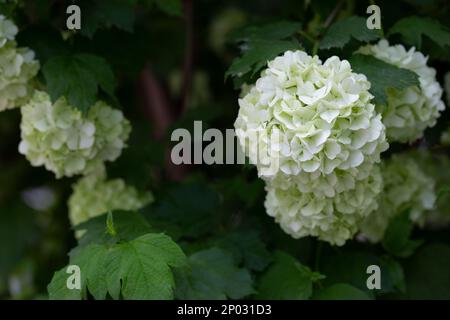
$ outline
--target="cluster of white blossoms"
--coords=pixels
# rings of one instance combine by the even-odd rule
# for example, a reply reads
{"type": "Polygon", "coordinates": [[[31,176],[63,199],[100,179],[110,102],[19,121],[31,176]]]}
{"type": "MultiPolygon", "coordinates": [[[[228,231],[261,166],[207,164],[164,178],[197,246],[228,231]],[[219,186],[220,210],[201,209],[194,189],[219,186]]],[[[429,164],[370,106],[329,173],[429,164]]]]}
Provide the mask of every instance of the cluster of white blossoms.
{"type": "Polygon", "coordinates": [[[32,86],[30,81],[35,77],[39,69],[39,62],[34,59],[34,52],[26,48],[17,48],[17,44],[14,40],[18,30],[13,22],[0,15],[0,111],[13,108],[20,106],[26,102],[32,93],[32,86]]]}
{"type": "Polygon", "coordinates": [[[377,106],[377,110],[382,113],[384,123],[386,128],[389,141],[409,142],[422,138],[425,128],[434,126],[439,115],[445,108],[442,98],[443,91],[436,79],[436,70],[427,66],[427,58],[420,52],[416,51],[414,47],[407,51],[403,45],[398,45],[390,46],[388,41],[382,39],[375,45],[368,45],[359,49],[358,53],[371,55],[387,63],[410,70],[416,73],[419,77],[420,87],[414,86],[401,90],[390,88],[387,91],[388,97],[387,106],[377,106]]]}
{"type": "Polygon", "coordinates": [[[153,201],[153,195],[149,192],[139,192],[134,186],[129,186],[121,179],[107,179],[106,171],[103,165],[99,165],[95,170],[88,175],[80,179],[73,187],[73,192],[68,202],[71,225],[75,226],[92,218],[114,210],[137,210],[143,207],[153,201]]]}
{"type": "Polygon", "coordinates": [[[258,167],[260,176],[271,178],[280,172],[287,175],[297,175],[302,172],[330,174],[336,169],[346,170],[357,167],[366,161],[379,162],[380,153],[388,148],[380,115],[376,113],[374,105],[370,103],[372,96],[369,92],[370,84],[364,75],[353,73],[348,62],[335,56],[322,63],[317,56],[312,57],[301,51],[288,51],[269,62],[268,67],[247,94],[239,102],[240,107],[238,117],[235,123],[235,129],[241,145],[252,163],[258,167]],[[267,170],[261,165],[269,162],[280,163],[272,170],[267,170]],[[271,136],[278,136],[275,140],[271,143],[271,136]],[[265,156],[271,159],[260,159],[265,156]]]}
{"type": "Polygon", "coordinates": [[[344,245],[347,240],[353,237],[358,230],[358,226],[367,215],[378,208],[377,198],[383,187],[382,177],[378,166],[374,166],[369,172],[369,176],[360,180],[352,181],[353,188],[347,190],[337,194],[333,197],[318,196],[312,192],[303,192],[295,187],[281,188],[273,187],[269,182],[266,187],[267,193],[265,204],[268,214],[274,218],[285,232],[296,238],[307,236],[315,236],[334,245],[344,245]]]}
{"type": "Polygon", "coordinates": [[[432,210],[426,215],[425,220],[426,226],[436,229],[448,227],[450,223],[450,210],[449,206],[450,200],[450,193],[445,191],[448,187],[450,183],[450,160],[446,154],[440,153],[432,153],[426,150],[420,150],[410,155],[416,159],[420,167],[427,175],[435,181],[435,188],[437,195],[436,203],[432,210]]]}
{"type": "Polygon", "coordinates": [[[13,41],[18,32],[18,28],[17,27],[13,22],[2,15],[0,15],[0,47],[2,47],[9,41],[13,41]]]}
{"type": "Polygon", "coordinates": [[[412,221],[422,226],[426,221],[428,213],[434,208],[436,200],[435,183],[434,179],[427,174],[421,167],[413,155],[408,153],[394,155],[389,159],[382,163],[381,167],[384,184],[384,188],[379,200],[379,209],[371,213],[364,221],[361,225],[361,233],[373,242],[377,242],[381,241],[388,226],[390,219],[394,216],[401,213],[405,210],[409,210],[409,216],[412,221]]]}
{"type": "Polygon", "coordinates": [[[381,190],[381,178],[375,164],[380,161],[380,153],[388,148],[384,126],[371,101],[373,97],[369,92],[370,84],[364,75],[352,72],[349,62],[334,56],[322,63],[317,56],[312,57],[301,51],[289,51],[269,62],[254,86],[239,101],[240,109],[235,125],[236,134],[245,153],[258,170],[258,174],[266,180],[268,196],[265,203],[268,213],[275,217],[285,231],[296,237],[312,235],[334,244],[341,245],[354,235],[356,223],[376,208],[376,196],[381,190]]]}
{"type": "Polygon", "coordinates": [[[45,166],[47,170],[54,172],[57,178],[79,174],[87,174],[104,161],[113,161],[120,155],[131,130],[130,122],[123,116],[121,111],[112,108],[102,102],[97,102],[89,111],[85,117],[80,111],[68,104],[65,98],[60,98],[53,105],[48,94],[37,90],[31,100],[22,108],[21,135],[22,140],[19,146],[19,151],[26,156],[33,166],[45,166]]]}

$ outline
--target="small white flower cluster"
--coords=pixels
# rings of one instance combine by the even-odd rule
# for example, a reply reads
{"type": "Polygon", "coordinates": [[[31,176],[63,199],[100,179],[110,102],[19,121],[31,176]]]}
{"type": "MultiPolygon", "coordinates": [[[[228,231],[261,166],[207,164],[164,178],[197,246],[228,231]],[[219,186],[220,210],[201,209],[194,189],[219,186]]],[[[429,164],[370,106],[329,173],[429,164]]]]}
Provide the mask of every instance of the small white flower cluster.
{"type": "Polygon", "coordinates": [[[153,201],[153,195],[149,192],[140,192],[132,186],[128,186],[122,179],[118,179],[108,180],[105,169],[103,165],[99,165],[92,173],[80,179],[73,187],[73,192],[68,201],[69,211],[69,215],[72,226],[75,226],[92,218],[114,210],[137,210],[143,207],[153,201]]]}
{"type": "Polygon", "coordinates": [[[251,162],[257,166],[259,175],[266,179],[268,195],[265,203],[268,213],[275,217],[285,231],[296,237],[312,235],[334,244],[341,245],[354,235],[356,223],[376,207],[375,195],[381,190],[381,179],[376,178],[379,172],[374,164],[380,161],[380,153],[388,148],[385,135],[385,128],[371,101],[372,96],[369,92],[370,84],[364,75],[353,73],[349,63],[334,56],[322,63],[317,56],[312,57],[301,51],[288,51],[268,63],[268,67],[250,90],[239,102],[240,108],[235,127],[241,146],[251,162]]]}
{"type": "Polygon", "coordinates": [[[6,19],[6,17],[2,15],[0,15],[0,48],[4,46],[8,41],[13,41],[18,32],[18,29],[16,25],[10,20],[6,19]]]}
{"type": "Polygon", "coordinates": [[[32,93],[32,86],[30,82],[36,75],[39,69],[39,62],[34,59],[34,52],[26,48],[17,48],[17,44],[14,40],[18,30],[13,22],[0,15],[0,111],[13,108],[20,106],[26,102],[32,93]]]}
{"type": "Polygon", "coordinates": [[[45,166],[47,170],[54,172],[57,178],[79,174],[87,174],[100,163],[104,161],[113,161],[120,155],[131,130],[129,122],[123,115],[121,111],[113,109],[102,102],[97,102],[84,117],[81,112],[68,104],[65,98],[60,98],[53,105],[48,94],[37,90],[29,103],[22,107],[21,135],[22,140],[19,146],[19,151],[26,156],[33,166],[45,166]]]}
{"type": "Polygon", "coordinates": [[[416,51],[414,47],[407,51],[404,46],[400,45],[390,46],[387,40],[382,39],[375,45],[368,45],[359,49],[358,53],[371,55],[387,63],[413,71],[419,76],[420,88],[415,86],[403,90],[399,90],[392,88],[388,89],[388,99],[387,106],[377,106],[377,108],[382,114],[389,141],[411,142],[421,138],[426,128],[434,126],[441,111],[445,110],[445,105],[441,99],[443,91],[436,79],[436,70],[427,66],[427,58],[420,52],[416,51]]]}
{"type": "Polygon", "coordinates": [[[373,242],[377,242],[381,241],[392,217],[399,214],[405,210],[409,210],[409,216],[411,220],[420,225],[423,225],[427,218],[427,214],[433,209],[436,200],[435,185],[434,179],[425,173],[413,155],[408,153],[394,155],[388,160],[382,163],[381,167],[384,184],[384,189],[379,200],[379,209],[371,213],[364,221],[361,225],[361,233],[373,242]]]}

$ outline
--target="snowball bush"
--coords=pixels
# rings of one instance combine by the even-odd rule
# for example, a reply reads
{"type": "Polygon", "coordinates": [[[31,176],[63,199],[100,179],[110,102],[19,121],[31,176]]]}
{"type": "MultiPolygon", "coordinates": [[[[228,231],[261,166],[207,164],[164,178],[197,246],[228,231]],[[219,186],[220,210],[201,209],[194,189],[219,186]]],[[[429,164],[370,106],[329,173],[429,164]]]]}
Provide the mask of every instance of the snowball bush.
{"type": "Polygon", "coordinates": [[[18,30],[15,24],[0,14],[0,111],[20,106],[27,102],[32,92],[32,88],[30,80],[34,78],[38,72],[39,68],[39,62],[34,59],[34,52],[26,48],[17,48],[17,44],[14,40],[18,30]]]}
{"type": "Polygon", "coordinates": [[[424,224],[428,212],[434,207],[436,199],[434,180],[425,173],[412,155],[408,153],[393,155],[390,159],[382,163],[381,170],[384,183],[384,188],[379,200],[379,209],[368,216],[361,225],[361,231],[367,238],[373,242],[381,241],[391,218],[405,210],[409,210],[410,219],[420,225],[424,224]]]}
{"type": "Polygon", "coordinates": [[[371,55],[390,64],[413,71],[419,76],[420,87],[414,86],[403,90],[399,90],[392,88],[387,89],[388,99],[387,106],[377,106],[377,110],[383,114],[383,122],[386,127],[388,139],[391,141],[410,142],[422,137],[425,129],[434,126],[438,117],[445,106],[441,99],[443,91],[440,85],[436,80],[436,70],[427,66],[427,58],[420,52],[416,51],[414,47],[407,51],[403,45],[398,45],[390,46],[387,40],[381,40],[378,44],[364,46],[357,51],[363,54],[371,55]]]}
{"type": "Polygon", "coordinates": [[[358,226],[364,218],[377,208],[377,198],[382,189],[382,178],[378,166],[374,166],[367,177],[355,182],[354,187],[333,196],[335,197],[319,196],[312,192],[303,192],[294,186],[285,189],[273,186],[270,182],[266,186],[267,194],[265,202],[265,206],[269,215],[275,218],[283,230],[294,238],[298,238],[311,235],[335,245],[342,245],[358,231],[358,226]]]}
{"type": "Polygon", "coordinates": [[[301,51],[289,51],[269,62],[268,67],[247,94],[239,102],[240,108],[235,127],[241,146],[252,163],[257,165],[260,176],[271,179],[280,173],[295,176],[302,173],[314,175],[329,174],[337,169],[348,170],[359,167],[363,162],[375,162],[379,160],[379,154],[387,148],[384,129],[380,115],[376,113],[374,105],[370,103],[372,96],[369,92],[370,84],[364,75],[353,73],[349,63],[334,56],[322,63],[317,56],[312,57],[301,51]],[[263,164],[267,162],[280,164],[269,168],[263,164]],[[278,137],[273,144],[269,141],[274,135],[278,137]]]}
{"type": "Polygon", "coordinates": [[[19,151],[26,156],[33,166],[45,166],[47,170],[54,172],[57,178],[87,173],[104,161],[113,161],[119,156],[130,133],[131,127],[127,119],[125,119],[121,111],[113,109],[102,102],[97,102],[89,111],[86,117],[78,110],[68,104],[65,98],[60,98],[53,105],[48,94],[37,90],[30,102],[21,108],[22,115],[21,130],[22,141],[19,146],[19,151]]]}
{"type": "Polygon", "coordinates": [[[80,179],[73,187],[73,193],[68,201],[70,222],[73,226],[77,225],[92,218],[113,210],[137,210],[151,202],[153,198],[152,194],[148,192],[142,193],[132,186],[127,186],[122,179],[107,180],[106,171],[103,165],[100,165],[90,174],[80,179]]]}

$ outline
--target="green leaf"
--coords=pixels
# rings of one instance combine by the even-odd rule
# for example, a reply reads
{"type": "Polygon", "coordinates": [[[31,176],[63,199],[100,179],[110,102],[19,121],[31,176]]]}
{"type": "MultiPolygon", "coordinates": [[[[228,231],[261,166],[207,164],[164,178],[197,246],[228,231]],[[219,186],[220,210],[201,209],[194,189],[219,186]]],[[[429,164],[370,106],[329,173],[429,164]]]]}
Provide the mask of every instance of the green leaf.
{"type": "Polygon", "coordinates": [[[107,254],[108,247],[96,244],[92,244],[83,249],[76,257],[71,258],[70,265],[74,265],[80,267],[81,285],[81,289],[69,289],[67,285],[67,281],[72,274],[68,273],[67,274],[68,266],[67,266],[56,272],[51,282],[47,287],[50,299],[55,300],[70,300],[87,298],[87,289],[95,299],[105,299],[107,291],[104,269],[105,258],[107,254]]]}
{"type": "Polygon", "coordinates": [[[105,214],[91,219],[76,226],[75,229],[85,231],[80,239],[78,243],[78,247],[74,249],[76,251],[83,247],[93,243],[102,244],[113,244],[120,240],[130,241],[152,231],[152,229],[141,213],[125,211],[115,211],[111,213],[115,234],[112,238],[107,228],[108,219],[108,215],[105,214]]]}
{"type": "Polygon", "coordinates": [[[299,43],[295,41],[271,40],[254,40],[249,45],[248,49],[243,53],[242,57],[236,58],[231,65],[225,74],[225,78],[232,77],[242,77],[245,73],[251,72],[252,76],[256,74],[266,65],[269,60],[271,60],[280,54],[288,50],[293,50],[300,49],[299,43]]]}
{"type": "Polygon", "coordinates": [[[450,193],[450,186],[445,186],[441,188],[440,189],[438,192],[437,199],[439,199],[443,196],[448,193],[450,193]]]}
{"type": "Polygon", "coordinates": [[[276,40],[285,39],[291,36],[300,30],[301,30],[302,24],[298,22],[288,21],[278,21],[278,22],[266,24],[261,26],[250,26],[238,31],[233,34],[232,39],[237,42],[241,41],[264,40],[276,40]]]}
{"type": "Polygon", "coordinates": [[[400,20],[389,30],[389,35],[396,34],[400,34],[404,42],[410,45],[414,46],[420,50],[422,45],[422,40],[423,36],[426,36],[442,48],[446,46],[450,46],[450,30],[439,22],[430,18],[412,16],[400,20]]]}
{"type": "Polygon", "coordinates": [[[86,299],[90,293],[95,299],[105,299],[108,295],[115,299],[173,299],[174,280],[171,268],[184,266],[185,256],[179,247],[168,237],[162,234],[147,234],[130,241],[118,243],[111,246],[100,244],[91,244],[78,251],[76,255],[71,255],[70,265],[76,265],[80,268],[81,276],[81,290],[75,290],[68,289],[66,283],[69,276],[66,272],[66,267],[56,272],[48,288],[50,299],[86,299]]]}
{"type": "Polygon", "coordinates": [[[235,59],[225,74],[225,80],[229,77],[236,77],[243,78],[246,74],[252,77],[256,74],[271,60],[280,54],[288,50],[294,50],[302,48],[296,40],[286,40],[302,28],[300,23],[284,21],[274,23],[258,26],[250,26],[235,34],[234,40],[240,43],[242,56],[235,59]]]}
{"type": "Polygon", "coordinates": [[[162,234],[148,234],[129,242],[121,243],[113,247],[108,254],[105,265],[106,280],[109,294],[115,299],[119,299],[122,295],[125,299],[169,299],[173,298],[174,280],[170,267],[181,267],[185,261],[185,256],[179,247],[168,237],[162,234]]]}
{"type": "Polygon", "coordinates": [[[81,33],[91,39],[98,29],[109,28],[113,26],[125,31],[132,32],[135,18],[135,1],[131,0],[110,0],[106,1],[102,0],[90,0],[84,2],[81,4],[82,16],[82,24],[81,33]]]}
{"type": "Polygon", "coordinates": [[[70,104],[85,113],[96,101],[98,92],[100,88],[114,99],[114,89],[116,85],[114,75],[110,67],[104,59],[95,55],[85,54],[77,54],[66,56],[56,56],[49,59],[45,64],[43,68],[43,73],[46,80],[49,93],[53,101],[63,96],[67,99],[70,104]]]}
{"type": "Polygon", "coordinates": [[[366,18],[356,16],[352,16],[347,18],[340,20],[331,25],[325,34],[320,43],[320,49],[343,48],[352,38],[365,43],[376,40],[382,36],[380,30],[373,29],[373,30],[367,28],[366,23],[366,18]]]}
{"type": "Polygon", "coordinates": [[[411,299],[428,299],[432,300],[439,299],[450,299],[450,279],[449,275],[450,257],[450,246],[440,243],[433,243],[425,246],[419,249],[407,262],[405,268],[407,297],[411,299]]]}
{"type": "Polygon", "coordinates": [[[396,292],[394,291],[405,292],[406,290],[406,286],[405,282],[404,271],[402,265],[391,257],[386,256],[381,258],[380,268],[382,272],[382,280],[381,289],[383,293],[396,292]]]}
{"type": "Polygon", "coordinates": [[[308,268],[304,266],[293,257],[283,252],[277,252],[275,255],[274,262],[269,268],[261,277],[258,289],[257,299],[271,299],[278,300],[289,299],[302,300],[309,299],[312,294],[313,281],[323,278],[323,276],[313,272],[308,268]]]}
{"type": "Polygon", "coordinates": [[[176,16],[181,16],[182,14],[182,5],[181,0],[153,0],[160,10],[164,12],[169,15],[176,16]]]}
{"type": "Polygon", "coordinates": [[[261,271],[271,262],[271,256],[264,243],[255,231],[249,230],[247,231],[242,231],[229,234],[217,242],[217,246],[218,246],[232,253],[235,259],[239,264],[241,263],[250,270],[261,271]]]}
{"type": "MultiPolygon", "coordinates": [[[[341,250],[334,252],[328,252],[327,254],[323,254],[320,265],[320,272],[326,275],[326,279],[323,281],[325,286],[331,286],[340,283],[346,283],[355,287],[363,291],[368,295],[372,296],[374,292],[368,289],[366,285],[367,279],[369,275],[367,273],[367,267],[371,265],[380,265],[380,261],[376,255],[366,251],[360,251],[350,250],[342,251],[341,250]]],[[[383,282],[385,278],[384,273],[382,268],[381,280],[383,288],[383,282]]]]}
{"type": "Polygon", "coordinates": [[[317,300],[372,300],[365,292],[358,289],[348,284],[342,283],[338,283],[326,288],[322,289],[315,293],[312,299],[317,300]]]}
{"type": "Polygon", "coordinates": [[[235,299],[239,299],[247,296],[253,293],[252,280],[249,272],[245,269],[239,269],[229,253],[219,248],[212,248],[206,250],[200,251],[193,254],[189,257],[188,262],[189,269],[178,270],[176,274],[176,280],[177,286],[176,293],[176,297],[180,299],[224,299],[228,298],[235,299]]]}
{"type": "Polygon", "coordinates": [[[401,90],[413,86],[418,86],[420,85],[417,74],[412,71],[392,65],[371,56],[359,54],[355,54],[348,59],[354,72],[361,73],[365,75],[371,84],[370,92],[374,95],[374,102],[378,105],[387,105],[387,93],[386,91],[392,88],[394,89],[401,90]]]}
{"type": "Polygon", "coordinates": [[[181,228],[184,236],[189,237],[197,237],[214,232],[214,227],[217,226],[218,217],[219,197],[217,193],[209,188],[205,185],[198,183],[191,183],[183,185],[179,185],[172,188],[163,196],[161,201],[154,210],[146,213],[146,215],[152,225],[158,224],[158,222],[163,222],[173,224],[181,228]]]}
{"type": "Polygon", "coordinates": [[[414,227],[413,223],[409,217],[409,211],[407,210],[402,213],[393,217],[385,233],[382,243],[383,246],[386,251],[395,256],[403,258],[411,255],[423,242],[422,240],[411,240],[410,238],[412,231],[414,227]]]}

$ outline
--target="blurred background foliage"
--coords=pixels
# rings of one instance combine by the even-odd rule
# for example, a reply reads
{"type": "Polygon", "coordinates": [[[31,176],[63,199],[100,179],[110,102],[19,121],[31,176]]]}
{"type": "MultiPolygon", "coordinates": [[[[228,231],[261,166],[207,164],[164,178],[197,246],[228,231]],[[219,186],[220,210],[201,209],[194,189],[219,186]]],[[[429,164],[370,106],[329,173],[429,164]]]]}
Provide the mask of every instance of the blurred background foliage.
{"type": "MultiPolygon", "coordinates": [[[[412,234],[395,236],[424,240],[409,257],[400,257],[384,245],[371,245],[363,241],[351,241],[343,247],[333,247],[310,238],[295,240],[286,235],[264,211],[264,184],[258,179],[254,167],[238,165],[194,165],[175,168],[167,163],[167,151],[170,145],[170,131],[181,126],[192,130],[193,120],[203,120],[203,127],[232,128],[238,109],[238,93],[231,78],[224,81],[224,75],[239,51],[233,42],[244,27],[282,20],[297,21],[310,34],[320,34],[323,22],[336,7],[336,1],[258,0],[245,1],[179,0],[90,0],[82,1],[48,0],[0,1],[0,12],[13,18],[20,28],[18,42],[33,49],[43,67],[52,56],[68,53],[89,53],[103,57],[111,67],[118,81],[116,106],[131,120],[133,131],[128,147],[117,161],[107,165],[108,176],[122,178],[139,189],[153,191],[156,201],[142,210],[142,215],[153,230],[166,233],[179,244],[192,263],[191,287],[182,281],[186,279],[175,273],[177,298],[342,298],[450,298],[450,230],[413,229],[412,234]],[[65,29],[66,7],[73,3],[80,5],[82,12],[82,30],[77,33],[65,29]],[[366,286],[366,268],[370,263],[382,266],[382,291],[369,291],[366,286]],[[162,116],[153,110],[159,106],[165,110],[162,116]]],[[[43,168],[32,168],[18,152],[20,113],[18,109],[0,113],[0,299],[47,299],[47,286],[55,271],[67,264],[67,253],[78,244],[69,223],[67,204],[75,178],[57,180],[43,168]]],[[[412,15],[427,15],[450,27],[448,0],[404,0],[400,1],[374,1],[381,7],[383,28],[387,30],[401,18],[412,15]]],[[[441,83],[450,63],[450,57],[425,37],[422,51],[427,53],[441,83]]],[[[355,15],[366,16],[366,8],[372,1],[345,0],[337,18],[355,15]]],[[[426,132],[426,142],[442,153],[437,143],[450,118],[447,110],[436,127],[426,132]]],[[[79,246],[103,236],[105,216],[88,221],[88,235],[79,246]]],[[[120,220],[120,214],[115,217],[116,225],[126,224],[131,235],[143,234],[138,221],[120,220]]],[[[302,38],[302,46],[311,50],[311,43],[302,38]]],[[[397,150],[412,146],[392,146],[397,150]]],[[[350,44],[345,50],[354,51],[350,44]]]]}

